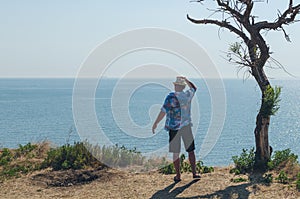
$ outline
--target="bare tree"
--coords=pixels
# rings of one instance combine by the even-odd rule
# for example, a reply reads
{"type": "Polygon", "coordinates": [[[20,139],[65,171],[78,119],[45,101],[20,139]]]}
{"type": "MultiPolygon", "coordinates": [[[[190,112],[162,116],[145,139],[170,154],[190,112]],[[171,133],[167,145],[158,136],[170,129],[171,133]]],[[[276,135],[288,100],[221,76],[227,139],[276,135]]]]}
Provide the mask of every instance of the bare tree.
{"type": "MultiPolygon", "coordinates": [[[[229,62],[239,65],[241,67],[246,68],[255,79],[258,84],[262,94],[261,106],[258,114],[256,118],[256,127],[254,132],[256,145],[255,168],[261,170],[265,169],[272,153],[272,149],[269,145],[268,131],[270,120],[270,116],[274,114],[279,108],[278,104],[279,100],[280,88],[273,89],[264,71],[264,67],[271,61],[271,53],[269,47],[264,38],[263,31],[280,30],[284,33],[285,38],[290,42],[290,39],[284,28],[284,25],[289,25],[297,21],[296,18],[299,13],[300,8],[300,4],[294,5],[293,0],[289,0],[287,8],[282,12],[278,12],[278,14],[273,22],[267,21],[257,21],[258,17],[253,15],[253,6],[257,3],[268,3],[268,1],[260,0],[216,0],[216,9],[211,11],[213,12],[212,16],[222,13],[215,18],[203,19],[195,19],[187,15],[188,20],[196,24],[212,24],[228,30],[236,35],[240,38],[241,42],[237,42],[231,45],[230,49],[228,52],[229,62]]],[[[201,0],[196,2],[202,3],[205,0],[201,0]]],[[[281,66],[278,62],[274,62],[281,66]]]]}

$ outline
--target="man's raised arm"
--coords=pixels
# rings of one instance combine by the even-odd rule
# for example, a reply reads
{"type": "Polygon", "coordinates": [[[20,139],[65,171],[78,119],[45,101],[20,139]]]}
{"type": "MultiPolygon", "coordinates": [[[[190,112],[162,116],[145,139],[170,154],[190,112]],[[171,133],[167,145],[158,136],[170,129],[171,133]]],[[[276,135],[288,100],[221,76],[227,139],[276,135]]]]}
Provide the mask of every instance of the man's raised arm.
{"type": "Polygon", "coordinates": [[[196,92],[197,88],[197,87],[190,81],[185,77],[181,77],[185,80],[186,84],[190,87],[188,88],[193,88],[196,92]]]}

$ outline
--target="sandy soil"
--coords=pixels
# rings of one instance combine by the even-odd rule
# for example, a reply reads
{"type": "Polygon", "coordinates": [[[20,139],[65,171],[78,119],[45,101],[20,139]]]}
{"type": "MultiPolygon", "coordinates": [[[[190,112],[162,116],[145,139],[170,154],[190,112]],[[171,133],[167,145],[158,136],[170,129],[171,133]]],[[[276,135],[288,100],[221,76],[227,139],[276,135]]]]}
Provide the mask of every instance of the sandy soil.
{"type": "MultiPolygon", "coordinates": [[[[76,176],[85,176],[85,179],[90,179],[91,181],[87,183],[74,185],[74,182],[70,181],[66,184],[52,183],[59,182],[59,179],[63,179],[67,174],[61,173],[51,174],[52,172],[46,170],[33,173],[29,175],[20,178],[8,180],[0,183],[0,198],[11,198],[15,199],[22,198],[52,198],[82,198],[86,199],[93,198],[192,198],[220,198],[224,199],[233,198],[268,198],[279,199],[288,198],[295,199],[300,198],[300,192],[296,190],[295,186],[273,183],[269,186],[261,183],[257,180],[260,176],[251,176],[247,182],[235,183],[230,179],[240,177],[229,173],[229,168],[215,168],[215,172],[202,175],[201,180],[193,180],[190,173],[182,174],[182,181],[177,184],[173,183],[173,175],[164,175],[157,172],[139,174],[119,171],[110,169],[103,169],[97,173],[87,172],[76,176]],[[93,178],[93,174],[97,174],[98,178],[93,178]]],[[[248,176],[242,176],[244,179],[248,176]]]]}

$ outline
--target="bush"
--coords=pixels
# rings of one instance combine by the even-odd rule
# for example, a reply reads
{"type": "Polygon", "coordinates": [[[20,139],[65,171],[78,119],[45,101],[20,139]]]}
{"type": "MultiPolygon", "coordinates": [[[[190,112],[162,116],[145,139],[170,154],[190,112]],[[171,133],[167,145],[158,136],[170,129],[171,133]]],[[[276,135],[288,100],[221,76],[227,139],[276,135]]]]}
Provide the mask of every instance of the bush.
{"type": "Polygon", "coordinates": [[[100,163],[97,159],[93,157],[91,153],[88,151],[83,142],[75,142],[74,145],[67,144],[57,148],[53,149],[50,150],[47,154],[47,156],[42,164],[42,168],[51,167],[55,170],[80,169],[81,169],[85,167],[94,165],[95,164],[100,164],[100,163]]]}
{"type": "Polygon", "coordinates": [[[176,173],[175,168],[173,163],[170,164],[169,164],[166,166],[162,167],[159,171],[159,172],[167,175],[170,174],[175,174],[176,173]]]}
{"type": "Polygon", "coordinates": [[[273,175],[271,174],[264,174],[263,178],[263,182],[269,184],[273,182],[273,175]]]}
{"type": "Polygon", "coordinates": [[[297,177],[296,186],[297,190],[298,189],[299,192],[300,190],[300,173],[298,173],[297,177]]]}
{"type": "Polygon", "coordinates": [[[240,170],[236,168],[232,168],[231,170],[230,168],[230,173],[235,173],[233,174],[237,175],[241,174],[240,170]]]}
{"type": "MultiPolygon", "coordinates": [[[[185,160],[185,156],[183,153],[180,157],[180,171],[181,173],[186,172],[192,172],[191,165],[187,162],[185,160]]],[[[204,166],[202,161],[198,161],[197,163],[196,161],[196,172],[199,173],[210,173],[214,171],[214,168],[212,167],[204,166]]],[[[175,170],[174,163],[171,163],[166,166],[162,167],[159,171],[164,174],[175,174],[176,172],[175,170]]]]}
{"type": "MultiPolygon", "coordinates": [[[[201,166],[200,169],[199,173],[209,173],[214,172],[214,168],[212,167],[205,166],[201,166]]],[[[196,169],[199,168],[199,166],[198,168],[196,163],[196,169]]]]}
{"type": "Polygon", "coordinates": [[[243,150],[240,156],[233,156],[232,159],[235,165],[235,168],[231,169],[230,172],[230,173],[234,173],[238,175],[239,174],[244,174],[253,171],[253,167],[255,162],[255,157],[254,148],[253,148],[249,151],[249,153],[247,149],[243,149],[243,150]]]}
{"type": "Polygon", "coordinates": [[[271,159],[272,160],[268,162],[268,169],[273,170],[273,169],[277,169],[279,167],[283,164],[287,164],[285,163],[289,162],[293,164],[297,163],[298,156],[292,153],[290,149],[286,149],[281,151],[276,151],[271,159]]]}
{"type": "Polygon", "coordinates": [[[32,144],[29,142],[28,144],[24,145],[24,146],[20,144],[18,149],[16,149],[15,153],[15,157],[27,156],[27,157],[31,158],[35,156],[34,153],[32,153],[38,146],[36,144],[32,144]]]}
{"type": "Polygon", "coordinates": [[[100,147],[98,146],[93,146],[86,142],[75,142],[74,145],[67,144],[49,151],[47,157],[43,163],[43,167],[51,167],[55,170],[80,169],[87,167],[104,166],[101,162],[105,163],[109,166],[121,167],[125,167],[133,165],[142,165],[145,158],[143,157],[141,153],[136,150],[136,148],[132,149],[128,149],[124,146],[118,147],[118,145],[105,147],[107,146],[100,147]]]}
{"type": "Polygon", "coordinates": [[[34,171],[40,168],[33,164],[28,162],[29,163],[22,162],[22,163],[9,166],[4,167],[4,168],[1,173],[1,176],[10,177],[20,177],[21,174],[26,174],[32,171],[34,171]]]}
{"type": "Polygon", "coordinates": [[[3,150],[2,148],[2,151],[0,155],[0,166],[4,166],[8,164],[10,163],[8,162],[11,162],[13,158],[13,156],[11,152],[8,148],[4,148],[3,150]]]}
{"type": "Polygon", "coordinates": [[[231,182],[237,183],[249,181],[245,178],[239,177],[240,178],[231,179],[231,182]]]}
{"type": "Polygon", "coordinates": [[[288,183],[288,176],[287,175],[284,171],[280,171],[280,172],[277,178],[275,179],[277,180],[281,183],[286,184],[288,183]]]}
{"type": "Polygon", "coordinates": [[[6,148],[2,149],[2,151],[0,154],[0,180],[2,180],[13,177],[18,177],[22,174],[26,174],[32,171],[34,171],[40,168],[42,160],[41,160],[34,158],[39,152],[38,151],[40,148],[45,147],[45,144],[33,144],[29,143],[25,145],[19,145],[19,148],[12,150],[6,148]]]}

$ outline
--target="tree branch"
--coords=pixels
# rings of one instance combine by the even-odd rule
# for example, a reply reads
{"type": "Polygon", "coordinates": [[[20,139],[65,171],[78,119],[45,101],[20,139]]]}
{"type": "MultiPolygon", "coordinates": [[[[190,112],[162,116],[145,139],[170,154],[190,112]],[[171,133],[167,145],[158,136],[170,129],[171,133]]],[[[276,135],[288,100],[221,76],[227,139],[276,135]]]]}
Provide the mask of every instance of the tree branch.
{"type": "Polygon", "coordinates": [[[263,68],[265,64],[270,57],[269,47],[260,32],[262,30],[282,30],[284,34],[286,39],[289,40],[288,34],[285,31],[282,26],[290,24],[297,21],[296,18],[300,12],[300,4],[293,6],[294,0],[288,0],[289,5],[287,9],[281,14],[280,12],[275,22],[263,21],[255,22],[254,19],[255,16],[252,16],[252,11],[255,3],[259,0],[215,0],[219,8],[215,12],[223,13],[222,19],[219,20],[215,19],[194,19],[187,15],[187,19],[192,22],[196,24],[210,24],[219,26],[220,28],[224,28],[232,32],[238,36],[243,40],[246,45],[248,49],[248,55],[247,59],[238,60],[231,58],[231,62],[232,61],[240,65],[244,65],[240,63],[245,61],[245,65],[249,65],[253,74],[257,80],[262,85],[268,84],[264,75],[263,68]]]}
{"type": "Polygon", "coordinates": [[[218,0],[217,1],[218,5],[223,8],[223,9],[227,11],[234,16],[236,16],[237,19],[242,19],[242,17],[241,13],[240,13],[234,9],[229,6],[229,1],[226,1],[226,3],[222,2],[224,1],[218,0]]]}
{"type": "Polygon", "coordinates": [[[246,44],[249,42],[249,38],[247,37],[245,33],[233,26],[228,22],[226,21],[220,21],[216,20],[208,19],[197,20],[192,18],[187,15],[187,19],[192,22],[196,24],[213,24],[218,26],[221,27],[225,28],[241,37],[246,44]]]}
{"type": "Polygon", "coordinates": [[[271,29],[276,30],[283,27],[281,26],[283,25],[287,25],[295,21],[295,17],[300,13],[300,4],[297,4],[299,5],[293,7],[292,5],[293,1],[291,0],[290,0],[290,4],[288,9],[282,14],[277,18],[275,22],[270,22],[264,21],[258,22],[253,26],[258,30],[267,29],[271,29]]]}
{"type": "Polygon", "coordinates": [[[253,1],[248,1],[250,0],[246,1],[245,2],[247,6],[245,11],[243,15],[244,19],[249,20],[251,12],[253,8],[253,1]]]}

